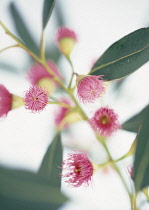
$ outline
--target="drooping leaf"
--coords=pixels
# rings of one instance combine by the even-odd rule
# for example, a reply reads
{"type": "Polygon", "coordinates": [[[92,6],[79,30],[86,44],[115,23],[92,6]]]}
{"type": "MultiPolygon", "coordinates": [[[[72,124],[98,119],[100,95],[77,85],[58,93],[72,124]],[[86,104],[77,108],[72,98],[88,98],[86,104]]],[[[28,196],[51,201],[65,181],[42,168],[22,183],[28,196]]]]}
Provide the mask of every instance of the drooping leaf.
{"type": "Polygon", "coordinates": [[[59,167],[61,166],[62,162],[62,152],[61,137],[59,133],[55,136],[55,137],[51,144],[48,148],[46,152],[40,167],[38,174],[44,178],[46,180],[53,186],[58,187],[60,188],[61,184],[61,176],[60,178],[61,169],[59,167]]]}
{"type": "Polygon", "coordinates": [[[101,57],[100,57],[91,70],[89,74],[92,75],[104,75],[103,79],[109,81],[113,80],[120,79],[127,76],[135,71],[139,68],[149,60],[149,28],[142,28],[140,29],[135,31],[129,34],[116,42],[109,47],[101,57]]]}
{"type": "Polygon", "coordinates": [[[13,2],[10,5],[10,13],[14,22],[15,27],[17,32],[21,39],[28,48],[37,55],[39,55],[39,50],[31,34],[31,33],[25,23],[19,11],[13,2]]]}
{"type": "Polygon", "coordinates": [[[42,26],[43,30],[44,30],[48,22],[54,7],[55,1],[56,0],[44,0],[43,13],[42,22],[42,26]]]}
{"type": "Polygon", "coordinates": [[[58,187],[53,187],[48,184],[49,183],[42,179],[37,174],[26,171],[7,169],[0,167],[0,205],[1,209],[6,210],[4,209],[11,210],[27,210],[25,209],[32,210],[47,210],[52,209],[54,210],[61,206],[66,200],[66,198],[60,191],[58,187]]]}
{"type": "Polygon", "coordinates": [[[128,120],[122,124],[122,129],[133,132],[136,132],[137,133],[139,129],[139,128],[143,121],[149,109],[149,105],[147,105],[143,110],[128,120]]]}
{"type": "Polygon", "coordinates": [[[137,137],[137,141],[136,148],[134,164],[134,174],[133,178],[135,183],[135,187],[137,192],[143,188],[149,186],[149,109],[146,114],[145,119],[144,119],[141,127],[137,137]]]}

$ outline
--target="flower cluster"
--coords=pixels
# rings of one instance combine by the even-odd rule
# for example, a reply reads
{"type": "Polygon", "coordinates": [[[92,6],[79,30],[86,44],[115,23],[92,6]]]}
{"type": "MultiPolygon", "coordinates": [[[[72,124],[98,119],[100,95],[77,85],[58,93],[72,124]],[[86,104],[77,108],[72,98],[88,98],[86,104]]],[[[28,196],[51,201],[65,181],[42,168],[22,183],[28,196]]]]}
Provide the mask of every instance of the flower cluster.
{"type": "MultiPolygon", "coordinates": [[[[23,98],[16,96],[12,94],[2,85],[0,85],[0,117],[6,115],[12,109],[24,105],[26,109],[30,110],[34,113],[42,110],[50,103],[49,98],[53,92],[63,81],[57,67],[53,61],[49,60],[45,64],[45,61],[40,64],[34,64],[28,72],[27,77],[32,86],[25,92],[23,98]]],[[[64,178],[66,178],[66,182],[75,187],[85,186],[89,185],[92,179],[94,168],[87,155],[87,154],[81,151],[74,151],[74,153],[68,153],[68,159],[63,161],[62,166],[63,171],[61,175],[64,178]]],[[[102,79],[104,75],[78,75],[76,80],[77,90],[77,94],[80,101],[85,104],[88,103],[93,103],[96,101],[105,93],[106,89],[105,81],[102,79]]],[[[119,122],[118,117],[114,110],[106,106],[107,107],[102,107],[96,111],[92,117],[88,120],[91,126],[97,134],[106,137],[110,136],[121,127],[119,122]]],[[[66,98],[62,98],[61,100],[53,102],[62,106],[56,111],[55,116],[55,124],[59,130],[67,128],[69,124],[78,120],[76,117],[80,109],[75,99],[74,102],[77,104],[74,104],[66,98]]],[[[77,41],[77,36],[75,32],[65,27],[60,27],[57,33],[56,40],[59,49],[66,57],[70,61],[70,55],[77,41]]],[[[69,93],[73,100],[74,98],[72,95],[73,88],[70,87],[73,80],[73,77],[76,73],[73,72],[69,87],[70,88],[67,93],[69,93]]],[[[78,116],[80,117],[83,112],[78,116]]],[[[66,89],[64,86],[64,90],[66,89]]]]}

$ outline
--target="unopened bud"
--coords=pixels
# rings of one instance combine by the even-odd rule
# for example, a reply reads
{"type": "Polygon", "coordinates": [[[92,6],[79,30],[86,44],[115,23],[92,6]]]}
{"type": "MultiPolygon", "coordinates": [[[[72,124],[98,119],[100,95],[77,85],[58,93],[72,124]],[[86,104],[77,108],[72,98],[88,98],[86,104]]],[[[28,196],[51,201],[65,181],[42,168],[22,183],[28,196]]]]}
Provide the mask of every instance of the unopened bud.
{"type": "Polygon", "coordinates": [[[14,109],[20,107],[24,105],[24,102],[22,98],[18,96],[14,95],[12,95],[12,102],[11,109],[14,109]]]}
{"type": "Polygon", "coordinates": [[[56,40],[58,44],[59,49],[65,56],[69,57],[74,47],[77,40],[77,36],[75,32],[67,28],[63,27],[62,27],[58,29],[56,40]]]}

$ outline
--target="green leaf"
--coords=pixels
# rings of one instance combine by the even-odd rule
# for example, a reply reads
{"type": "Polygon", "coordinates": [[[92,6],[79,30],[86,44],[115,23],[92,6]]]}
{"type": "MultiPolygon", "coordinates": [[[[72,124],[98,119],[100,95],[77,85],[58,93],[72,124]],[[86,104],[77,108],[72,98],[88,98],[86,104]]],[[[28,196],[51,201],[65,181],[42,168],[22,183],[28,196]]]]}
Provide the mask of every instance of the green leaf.
{"type": "Polygon", "coordinates": [[[131,33],[116,42],[108,48],[105,52],[98,60],[93,67],[89,74],[92,75],[104,75],[102,79],[109,81],[113,80],[120,79],[127,76],[135,71],[139,68],[149,60],[149,28],[142,28],[131,33]]]}
{"type": "Polygon", "coordinates": [[[134,164],[134,174],[133,178],[135,183],[135,187],[137,192],[145,187],[149,185],[149,109],[148,112],[147,111],[146,116],[143,122],[137,137],[137,140],[134,164]]]}
{"type": "Polygon", "coordinates": [[[10,5],[10,13],[12,16],[12,18],[14,22],[16,30],[22,41],[23,41],[27,48],[28,48],[37,55],[39,55],[39,50],[32,36],[23,19],[19,11],[13,2],[10,5]]]}
{"type": "Polygon", "coordinates": [[[47,210],[52,209],[54,210],[61,206],[67,199],[66,198],[60,191],[59,188],[53,187],[49,185],[46,181],[41,179],[37,174],[26,171],[7,169],[0,167],[0,199],[1,207],[2,209],[13,210],[11,209],[18,210],[22,209],[27,210],[25,209],[32,210],[47,210]]]}
{"type": "Polygon", "coordinates": [[[49,181],[49,183],[53,186],[59,187],[60,189],[61,183],[61,178],[60,176],[61,172],[61,168],[58,168],[61,166],[62,162],[62,152],[61,137],[59,133],[55,136],[55,137],[51,144],[48,148],[46,152],[40,167],[38,174],[44,178],[44,179],[49,181]]]}
{"type": "Polygon", "coordinates": [[[42,25],[43,29],[44,30],[48,22],[54,7],[55,1],[56,0],[44,0],[43,15],[42,23],[43,27],[42,25]]]}
{"type": "Polygon", "coordinates": [[[136,132],[137,133],[141,124],[142,124],[145,117],[149,109],[149,105],[147,106],[140,112],[128,120],[122,124],[122,129],[133,132],[136,132]]]}

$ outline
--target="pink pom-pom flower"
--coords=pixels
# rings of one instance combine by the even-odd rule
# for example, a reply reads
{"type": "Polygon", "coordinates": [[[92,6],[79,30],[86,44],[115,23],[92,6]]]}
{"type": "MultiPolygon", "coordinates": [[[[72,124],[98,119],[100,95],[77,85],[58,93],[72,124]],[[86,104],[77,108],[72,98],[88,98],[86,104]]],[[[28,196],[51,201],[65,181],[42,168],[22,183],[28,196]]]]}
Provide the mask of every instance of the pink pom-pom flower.
{"type": "Polygon", "coordinates": [[[44,90],[43,88],[36,86],[32,86],[34,87],[29,87],[31,88],[27,91],[26,92],[24,97],[25,107],[25,108],[31,110],[34,114],[34,112],[38,112],[44,109],[48,103],[48,95],[47,90],[44,90]]]}
{"type": "Polygon", "coordinates": [[[103,75],[97,76],[93,75],[87,76],[79,75],[77,78],[77,93],[79,98],[81,102],[86,103],[94,103],[105,91],[105,87],[103,79],[102,81],[101,79],[103,75]]]}
{"type": "MultiPolygon", "coordinates": [[[[55,120],[55,124],[57,127],[60,126],[63,120],[67,114],[69,112],[70,108],[64,107],[58,107],[60,108],[56,111],[55,120]]],[[[68,105],[72,106],[73,105],[71,101],[66,98],[64,98],[59,101],[61,102],[68,105]]],[[[63,126],[63,128],[67,128],[68,126],[68,125],[66,122],[63,126]]]]}
{"type": "Polygon", "coordinates": [[[69,183],[71,186],[76,187],[84,186],[88,186],[91,181],[94,169],[92,164],[88,158],[86,153],[79,151],[73,151],[76,153],[69,153],[68,155],[68,159],[64,160],[62,164],[63,174],[62,172],[62,177],[66,179],[65,183],[66,182],[69,183]]]}
{"type": "Polygon", "coordinates": [[[72,30],[65,27],[60,27],[57,32],[56,39],[56,41],[58,45],[60,51],[65,55],[69,57],[69,56],[72,51],[74,47],[76,42],[77,42],[77,37],[76,33],[72,30]]]}
{"type": "MultiPolygon", "coordinates": [[[[37,63],[38,64],[34,64],[31,68],[28,73],[27,78],[31,83],[33,85],[38,85],[41,80],[41,79],[45,79],[45,78],[50,80],[51,82],[53,77],[42,65],[41,65],[37,63]]],[[[48,59],[47,63],[49,67],[55,74],[59,79],[62,79],[60,74],[57,68],[57,67],[53,61],[49,60],[48,59]]],[[[58,83],[54,82],[57,87],[58,85],[58,83]]]]}
{"type": "Polygon", "coordinates": [[[107,107],[101,107],[100,109],[96,111],[93,117],[89,120],[90,124],[92,127],[99,135],[107,137],[110,136],[116,131],[121,128],[118,118],[118,116],[114,111],[114,110],[107,107]]]}
{"type": "Polygon", "coordinates": [[[11,110],[12,102],[12,94],[4,87],[6,86],[0,85],[0,117],[5,116],[7,116],[8,112],[11,110]]]}

